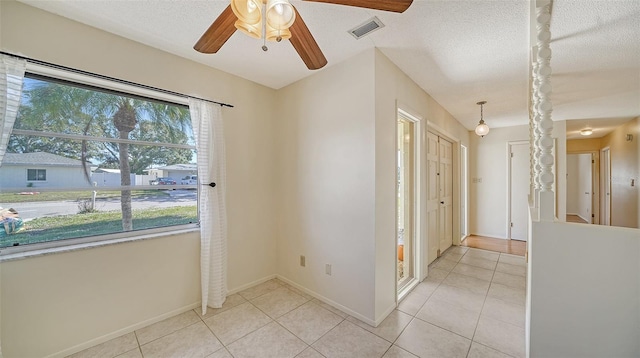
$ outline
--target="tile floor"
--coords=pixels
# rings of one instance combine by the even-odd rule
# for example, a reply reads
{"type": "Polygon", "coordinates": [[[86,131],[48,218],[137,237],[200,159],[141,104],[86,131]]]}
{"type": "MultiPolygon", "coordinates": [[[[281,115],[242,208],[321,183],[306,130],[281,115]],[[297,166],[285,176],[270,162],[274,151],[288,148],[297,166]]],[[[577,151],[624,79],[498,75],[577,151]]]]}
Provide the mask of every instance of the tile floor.
{"type": "Polygon", "coordinates": [[[361,357],[365,358],[378,357],[443,357],[524,357],[526,266],[523,257],[463,247],[453,247],[431,265],[429,277],[419,284],[376,329],[276,279],[264,283],[230,296],[221,309],[209,309],[206,316],[201,316],[198,309],[175,316],[75,354],[70,357],[183,357],[234,358],[255,357],[266,358],[361,357]]]}

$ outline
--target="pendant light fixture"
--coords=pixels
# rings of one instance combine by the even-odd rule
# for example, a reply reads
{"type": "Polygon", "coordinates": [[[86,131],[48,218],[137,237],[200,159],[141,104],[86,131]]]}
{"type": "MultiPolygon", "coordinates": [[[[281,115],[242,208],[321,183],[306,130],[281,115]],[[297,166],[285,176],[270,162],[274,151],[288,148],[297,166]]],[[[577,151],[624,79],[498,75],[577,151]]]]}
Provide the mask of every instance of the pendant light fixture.
{"type": "Polygon", "coordinates": [[[483,105],[487,103],[487,101],[481,101],[476,104],[481,106],[481,118],[478,124],[475,129],[475,132],[478,136],[483,137],[488,134],[490,129],[489,129],[488,125],[484,123],[483,116],[483,105]]]}

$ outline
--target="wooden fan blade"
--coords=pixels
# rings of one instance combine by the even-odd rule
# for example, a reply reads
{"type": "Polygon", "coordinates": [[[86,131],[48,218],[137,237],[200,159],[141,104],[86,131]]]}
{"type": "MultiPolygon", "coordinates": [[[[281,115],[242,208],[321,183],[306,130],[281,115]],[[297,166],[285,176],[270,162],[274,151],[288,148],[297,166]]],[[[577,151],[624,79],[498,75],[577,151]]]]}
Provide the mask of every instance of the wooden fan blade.
{"type": "Polygon", "coordinates": [[[343,5],[366,8],[387,11],[396,12],[401,13],[408,9],[411,4],[413,0],[305,0],[308,1],[319,2],[343,5]]]}
{"type": "Polygon", "coordinates": [[[291,33],[291,37],[289,40],[303,61],[311,71],[324,67],[327,63],[326,59],[314,38],[296,8],[294,8],[296,14],[296,18],[293,24],[289,29],[291,33]]]}
{"type": "Polygon", "coordinates": [[[233,34],[236,30],[234,25],[237,18],[233,12],[230,5],[219,15],[219,16],[205,32],[194,46],[195,50],[202,53],[216,53],[233,34]]]}

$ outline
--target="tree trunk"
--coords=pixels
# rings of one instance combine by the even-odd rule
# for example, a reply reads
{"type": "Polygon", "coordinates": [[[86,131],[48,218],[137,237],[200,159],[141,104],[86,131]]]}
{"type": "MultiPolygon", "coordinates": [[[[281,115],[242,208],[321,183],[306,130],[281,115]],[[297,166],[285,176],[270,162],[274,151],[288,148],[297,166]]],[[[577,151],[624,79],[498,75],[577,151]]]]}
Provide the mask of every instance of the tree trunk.
{"type": "MultiPolygon", "coordinates": [[[[121,190],[121,197],[122,225],[123,231],[133,231],[131,190],[121,190]]],[[[130,167],[128,157],[129,143],[119,143],[119,156],[121,180],[121,186],[131,186],[130,173],[130,167]]],[[[128,139],[129,132],[120,131],[119,134],[120,139],[128,139]]]]}

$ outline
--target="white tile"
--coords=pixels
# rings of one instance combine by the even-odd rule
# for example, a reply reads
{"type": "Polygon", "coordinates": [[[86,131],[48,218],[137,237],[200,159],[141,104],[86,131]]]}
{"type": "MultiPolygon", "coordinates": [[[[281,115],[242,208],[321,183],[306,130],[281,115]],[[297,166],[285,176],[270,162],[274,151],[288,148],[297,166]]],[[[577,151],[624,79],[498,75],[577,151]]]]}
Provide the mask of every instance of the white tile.
{"type": "Polygon", "coordinates": [[[418,358],[418,357],[397,346],[393,345],[389,349],[382,358],[418,358]]]}
{"type": "Polygon", "coordinates": [[[433,267],[429,267],[428,272],[427,278],[440,282],[446,278],[446,277],[449,273],[449,271],[444,270],[433,267]]]}
{"type": "Polygon", "coordinates": [[[303,352],[296,356],[296,358],[323,358],[325,357],[311,347],[306,348],[303,352]]]}
{"type": "Polygon", "coordinates": [[[217,308],[207,307],[207,313],[202,317],[202,307],[199,307],[194,310],[201,318],[206,318],[210,317],[234,307],[243,303],[247,302],[247,300],[238,294],[234,294],[226,297],[225,301],[221,308],[217,308]]]}
{"type": "Polygon", "coordinates": [[[502,272],[504,273],[526,277],[527,267],[525,266],[513,265],[502,262],[499,262],[496,268],[496,271],[502,272]]]}
{"type": "Polygon", "coordinates": [[[497,260],[495,261],[489,260],[482,258],[471,256],[469,256],[465,254],[465,255],[459,262],[459,263],[463,263],[469,265],[478,267],[490,270],[495,270],[497,262],[497,260]]]}
{"type": "Polygon", "coordinates": [[[429,299],[415,317],[442,328],[470,339],[473,337],[478,320],[479,312],[475,311],[471,311],[459,306],[443,301],[435,299],[429,299]]]}
{"type": "Polygon", "coordinates": [[[142,345],[191,325],[197,322],[201,321],[197,314],[192,310],[183,313],[150,325],[135,331],[139,344],[142,345]]]}
{"type": "Polygon", "coordinates": [[[477,294],[467,290],[442,284],[438,288],[430,298],[430,300],[438,300],[449,303],[458,307],[462,307],[473,312],[481,313],[480,312],[485,299],[485,295],[477,294]]]}
{"type": "Polygon", "coordinates": [[[68,357],[71,358],[110,357],[114,357],[132,350],[138,347],[138,343],[133,332],[132,332],[87,349],[74,354],[68,357]]]}
{"type": "Polygon", "coordinates": [[[238,293],[239,295],[248,300],[250,300],[269,292],[282,287],[281,281],[276,279],[270,280],[257,285],[244,290],[238,293]]]}
{"type": "Polygon", "coordinates": [[[142,358],[142,354],[139,347],[132,350],[117,356],[114,358],[142,358]]]}
{"type": "Polygon", "coordinates": [[[391,344],[387,341],[363,329],[352,323],[345,320],[312,345],[316,350],[326,357],[337,358],[369,358],[382,357],[391,344]]]}
{"type": "Polygon", "coordinates": [[[343,318],[345,318],[349,315],[341,310],[330,305],[317,299],[312,299],[314,300],[310,301],[318,305],[323,308],[328,310],[337,315],[343,318]]]}
{"type": "Polygon", "coordinates": [[[496,271],[493,278],[492,282],[498,283],[507,286],[520,289],[526,289],[526,277],[521,276],[517,275],[513,275],[497,271],[496,271]]]}
{"type": "Polygon", "coordinates": [[[211,329],[224,345],[228,345],[238,339],[264,326],[273,320],[250,303],[245,303],[214,316],[203,320],[211,329]]]}
{"type": "Polygon", "coordinates": [[[513,358],[508,355],[493,349],[480,344],[476,342],[472,342],[472,344],[467,358],[513,358]]]}
{"type": "Polygon", "coordinates": [[[469,276],[488,281],[491,281],[494,273],[494,271],[490,269],[486,269],[475,266],[470,265],[463,263],[459,263],[453,268],[452,272],[469,276]]]}
{"type": "Polygon", "coordinates": [[[293,358],[309,346],[282,327],[277,322],[273,322],[265,326],[231,344],[227,347],[230,353],[236,358],[243,358],[254,357],[259,358],[264,357],[293,358]]]}
{"type": "Polygon", "coordinates": [[[292,291],[293,292],[303,297],[308,300],[312,300],[313,298],[314,297],[310,295],[294,286],[287,283],[283,283],[283,287],[285,287],[292,291]]]}
{"type": "Polygon", "coordinates": [[[468,290],[477,294],[486,295],[489,288],[490,282],[473,277],[452,272],[447,277],[443,282],[443,284],[468,290]]]}
{"type": "Polygon", "coordinates": [[[514,357],[525,357],[525,329],[481,315],[474,338],[474,341],[514,357]]]}
{"type": "Polygon", "coordinates": [[[395,344],[411,353],[420,357],[457,358],[462,358],[466,357],[468,351],[472,340],[467,339],[456,334],[430,324],[419,319],[414,319],[403,332],[395,343],[395,344]]]}
{"type": "Polygon", "coordinates": [[[308,344],[312,344],[342,321],[343,318],[323,308],[312,302],[307,303],[284,315],[279,318],[278,322],[299,338],[308,344]]]}
{"type": "Polygon", "coordinates": [[[443,270],[449,272],[454,268],[457,263],[458,262],[447,260],[441,258],[434,262],[432,267],[435,268],[443,270]]]}
{"type": "Polygon", "coordinates": [[[489,290],[487,296],[492,297],[508,302],[520,305],[525,305],[526,301],[526,293],[525,289],[520,289],[507,286],[494,282],[492,282],[489,290]]]}
{"type": "Polygon", "coordinates": [[[400,302],[398,306],[398,310],[399,310],[413,316],[415,315],[426,301],[428,297],[420,294],[411,292],[400,302]]]}
{"type": "Polygon", "coordinates": [[[165,357],[205,357],[217,351],[222,348],[222,344],[215,337],[202,321],[141,346],[142,351],[144,358],[165,357]]]}
{"type": "Polygon", "coordinates": [[[513,265],[523,266],[527,266],[527,262],[523,256],[501,253],[499,260],[499,262],[500,262],[513,265]]]}
{"type": "Polygon", "coordinates": [[[469,249],[468,247],[464,246],[452,246],[445,251],[459,254],[465,254],[469,249]]]}
{"type": "Polygon", "coordinates": [[[447,250],[441,257],[444,259],[452,261],[457,262],[462,258],[464,254],[459,253],[451,252],[447,250]]]}
{"type": "Polygon", "coordinates": [[[228,352],[226,348],[221,348],[221,349],[206,357],[207,358],[233,358],[231,354],[228,352]]]}
{"type": "Polygon", "coordinates": [[[408,324],[412,320],[413,316],[397,310],[395,310],[388,316],[376,327],[371,326],[351,316],[348,317],[347,320],[388,341],[391,342],[395,341],[402,331],[408,324]]]}
{"type": "Polygon", "coordinates": [[[271,291],[252,300],[251,301],[254,305],[271,317],[275,319],[307,302],[308,300],[285,287],[282,287],[275,290],[271,291]]]}
{"type": "Polygon", "coordinates": [[[522,328],[525,328],[526,312],[525,306],[507,302],[491,297],[487,297],[484,304],[481,315],[512,324],[522,328]]]}
{"type": "Polygon", "coordinates": [[[413,288],[412,293],[415,293],[423,296],[428,297],[432,294],[439,285],[440,283],[439,281],[435,281],[429,278],[427,278],[413,288]]]}
{"type": "Polygon", "coordinates": [[[499,252],[496,252],[479,249],[474,248],[470,248],[466,253],[465,256],[468,257],[479,258],[495,262],[498,261],[500,254],[499,252]]]}

